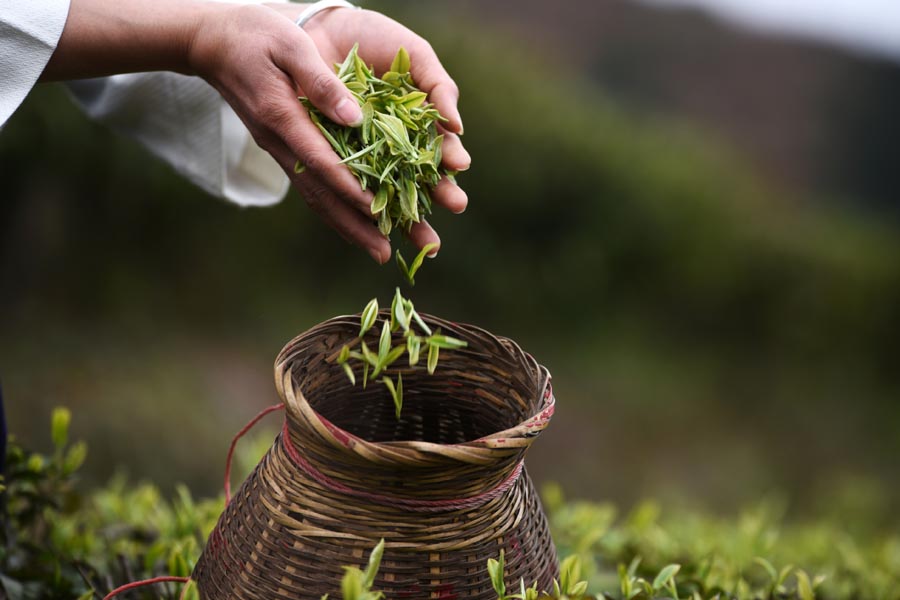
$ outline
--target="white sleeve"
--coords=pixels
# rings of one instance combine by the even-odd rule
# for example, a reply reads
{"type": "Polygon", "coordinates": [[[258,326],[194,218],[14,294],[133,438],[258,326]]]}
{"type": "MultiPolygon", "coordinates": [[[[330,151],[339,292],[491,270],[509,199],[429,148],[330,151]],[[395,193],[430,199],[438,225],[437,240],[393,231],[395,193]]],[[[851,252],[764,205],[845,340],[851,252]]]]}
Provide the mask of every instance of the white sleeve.
{"type": "MultiPolygon", "coordinates": [[[[124,75],[72,82],[68,86],[88,115],[138,140],[152,152],[170,164],[180,173],[209,193],[244,206],[264,206],[279,202],[287,192],[290,181],[272,157],[256,145],[245,126],[215,90],[201,79],[167,72],[156,72],[124,75]]],[[[68,15],[69,0],[0,0],[0,128],[18,107],[39,78],[57,45],[68,15]]]]}
{"type": "Polygon", "coordinates": [[[68,15],[69,0],[0,0],[0,128],[6,122],[28,94],[39,78],[57,45],[68,15]]]}
{"type": "Polygon", "coordinates": [[[187,178],[209,193],[244,206],[264,206],[277,203],[286,195],[290,181],[275,160],[255,143],[247,129],[217,91],[200,78],[165,72],[118,75],[110,77],[69,82],[69,89],[88,115],[137,140],[187,178]]]}

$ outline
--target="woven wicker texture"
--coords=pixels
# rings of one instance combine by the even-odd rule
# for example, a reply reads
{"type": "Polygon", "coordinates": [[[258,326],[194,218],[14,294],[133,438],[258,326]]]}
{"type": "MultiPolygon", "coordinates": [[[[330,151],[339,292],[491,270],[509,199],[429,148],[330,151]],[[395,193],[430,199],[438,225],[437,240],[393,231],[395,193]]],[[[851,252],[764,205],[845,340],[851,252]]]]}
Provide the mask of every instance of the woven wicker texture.
{"type": "MultiPolygon", "coordinates": [[[[398,421],[389,392],[378,382],[353,386],[334,361],[343,344],[358,343],[359,317],[340,317],[327,321],[294,339],[281,352],[275,364],[276,385],[287,410],[284,427],[273,446],[230,501],[211,536],[193,575],[204,600],[302,598],[339,597],[343,564],[364,567],[369,552],[382,537],[387,545],[375,587],[391,598],[494,598],[485,562],[505,550],[507,586],[518,586],[520,577],[547,590],[558,573],[555,550],[540,503],[521,461],[526,451],[551,418],[554,405],[548,372],[514,343],[472,326],[454,324],[423,314],[430,327],[468,342],[468,348],[442,352],[436,372],[429,376],[422,364],[410,369],[401,358],[387,374],[404,376],[404,407],[398,421]]],[[[365,340],[377,346],[376,326],[365,340]]]]}

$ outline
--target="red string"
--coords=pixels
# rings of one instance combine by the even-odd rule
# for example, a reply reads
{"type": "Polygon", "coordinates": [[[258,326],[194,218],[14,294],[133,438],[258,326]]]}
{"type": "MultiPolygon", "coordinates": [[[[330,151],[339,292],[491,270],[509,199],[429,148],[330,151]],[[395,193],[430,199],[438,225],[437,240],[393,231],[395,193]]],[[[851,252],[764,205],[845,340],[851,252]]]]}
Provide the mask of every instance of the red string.
{"type": "Polygon", "coordinates": [[[189,577],[162,576],[131,583],[118,587],[105,596],[103,600],[108,600],[120,594],[133,589],[144,586],[159,583],[171,582],[186,583],[190,581],[189,577]]]}
{"type": "Polygon", "coordinates": [[[287,421],[285,420],[282,433],[282,439],[285,450],[294,463],[307,475],[328,489],[338,492],[366,499],[387,506],[400,506],[415,512],[439,512],[448,510],[477,508],[506,491],[517,481],[523,470],[523,461],[519,461],[508,477],[491,489],[473,496],[454,499],[419,500],[373,493],[352,488],[329,477],[317,469],[298,452],[290,439],[287,421]]]}
{"type": "Polygon", "coordinates": [[[225,501],[226,505],[230,503],[231,497],[231,485],[230,481],[233,456],[237,442],[242,437],[264,417],[271,413],[284,408],[284,404],[282,403],[265,408],[252,419],[233,437],[227,454],[224,481],[225,501]]]}

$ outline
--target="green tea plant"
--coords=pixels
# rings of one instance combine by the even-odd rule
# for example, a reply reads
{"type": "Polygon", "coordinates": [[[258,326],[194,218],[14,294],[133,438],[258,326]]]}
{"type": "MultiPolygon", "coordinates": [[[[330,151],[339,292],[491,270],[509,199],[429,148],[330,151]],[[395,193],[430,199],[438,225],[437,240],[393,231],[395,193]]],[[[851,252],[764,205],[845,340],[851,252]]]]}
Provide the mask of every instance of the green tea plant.
{"type": "MultiPolygon", "coordinates": [[[[487,561],[488,576],[498,600],[587,597],[610,600],[900,600],[900,534],[889,529],[866,537],[850,537],[842,520],[819,519],[808,523],[786,523],[779,508],[769,501],[727,518],[696,511],[664,512],[656,502],[643,502],[621,517],[612,504],[566,500],[558,486],[546,486],[543,495],[557,547],[567,557],[561,561],[560,577],[547,591],[520,579],[515,593],[506,587],[504,555],[487,561]]],[[[86,455],[85,444],[68,442],[69,411],[59,408],[52,417],[53,450],[47,455],[25,451],[14,439],[9,443],[4,495],[6,512],[0,547],[0,598],[15,600],[98,600],[116,585],[162,575],[189,576],[224,505],[221,498],[196,500],[183,485],[169,499],[151,484],[130,485],[120,476],[103,487],[80,491],[76,485],[78,467],[86,455]]],[[[373,586],[384,549],[383,541],[370,553],[367,568],[346,567],[340,594],[347,600],[378,600],[383,594],[373,586]]],[[[175,585],[136,589],[127,597],[136,600],[177,600],[182,591],[175,585]]],[[[200,600],[195,586],[188,586],[184,598],[200,600]]]]}
{"type": "MultiPolygon", "coordinates": [[[[365,572],[354,566],[344,567],[345,571],[341,584],[343,600],[379,600],[385,596],[382,592],[372,590],[384,551],[385,542],[383,538],[371,551],[365,572]]],[[[321,600],[327,600],[327,594],[321,600]]]]}
{"type": "MultiPolygon", "coordinates": [[[[336,358],[336,362],[341,365],[352,384],[356,385],[356,374],[349,361],[354,360],[362,363],[362,386],[366,387],[370,378],[376,379],[406,353],[410,369],[418,364],[423,350],[427,353],[426,366],[428,374],[433,374],[436,370],[441,349],[459,349],[467,346],[467,342],[442,334],[440,330],[432,331],[415,309],[412,302],[401,295],[400,289],[396,288],[389,315],[382,322],[377,351],[370,349],[364,338],[376,324],[379,312],[378,298],[373,298],[362,311],[359,337],[349,344],[344,345],[336,358]]],[[[397,373],[396,384],[390,375],[382,375],[381,381],[391,393],[395,406],[396,418],[400,418],[403,401],[403,384],[402,373],[397,373]]]]}
{"type": "MultiPolygon", "coordinates": [[[[380,77],[358,56],[356,44],[341,65],[336,65],[337,75],[359,102],[363,115],[363,123],[355,128],[336,124],[314,107],[306,97],[300,98],[311,119],[358,180],[363,190],[370,189],[375,195],[370,209],[383,235],[388,236],[395,228],[407,231],[425,215],[430,214],[432,205],[429,188],[435,186],[444,175],[453,178],[454,174],[441,168],[443,135],[438,132],[437,122],[446,121],[432,105],[426,102],[427,94],[416,87],[410,72],[410,57],[404,48],[400,48],[389,70],[380,77]]],[[[301,173],[305,167],[298,161],[294,170],[301,173]]]]}
{"type": "MultiPolygon", "coordinates": [[[[77,472],[88,453],[84,442],[69,443],[70,412],[63,407],[53,411],[50,430],[54,450],[48,455],[27,451],[13,438],[9,439],[3,484],[0,537],[0,598],[11,600],[66,600],[100,598],[115,586],[160,575],[189,576],[223,506],[221,499],[195,501],[185,486],[178,486],[175,499],[169,500],[152,484],[128,485],[124,477],[117,476],[106,486],[86,493],[79,490],[77,472]]],[[[171,586],[160,595],[160,589],[132,592],[131,598],[176,600],[180,594],[171,586]]],[[[185,600],[200,600],[194,588],[183,595],[185,600]]]]}

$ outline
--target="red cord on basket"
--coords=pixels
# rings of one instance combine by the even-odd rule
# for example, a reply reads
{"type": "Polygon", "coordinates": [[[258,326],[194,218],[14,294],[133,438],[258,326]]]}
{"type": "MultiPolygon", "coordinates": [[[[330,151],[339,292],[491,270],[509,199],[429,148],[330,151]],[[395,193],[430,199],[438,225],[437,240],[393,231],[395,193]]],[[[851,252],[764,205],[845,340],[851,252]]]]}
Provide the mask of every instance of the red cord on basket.
{"type": "Polygon", "coordinates": [[[232,461],[237,441],[242,437],[264,417],[271,413],[284,408],[284,404],[282,403],[265,408],[246,424],[233,438],[227,454],[224,481],[225,505],[229,504],[231,499],[231,482],[230,484],[232,461]]]}
{"type": "Polygon", "coordinates": [[[105,596],[104,595],[104,600],[108,600],[120,594],[133,589],[144,586],[158,583],[173,582],[183,583],[187,584],[191,579],[187,577],[161,576],[141,581],[131,583],[118,587],[105,596]]]}

